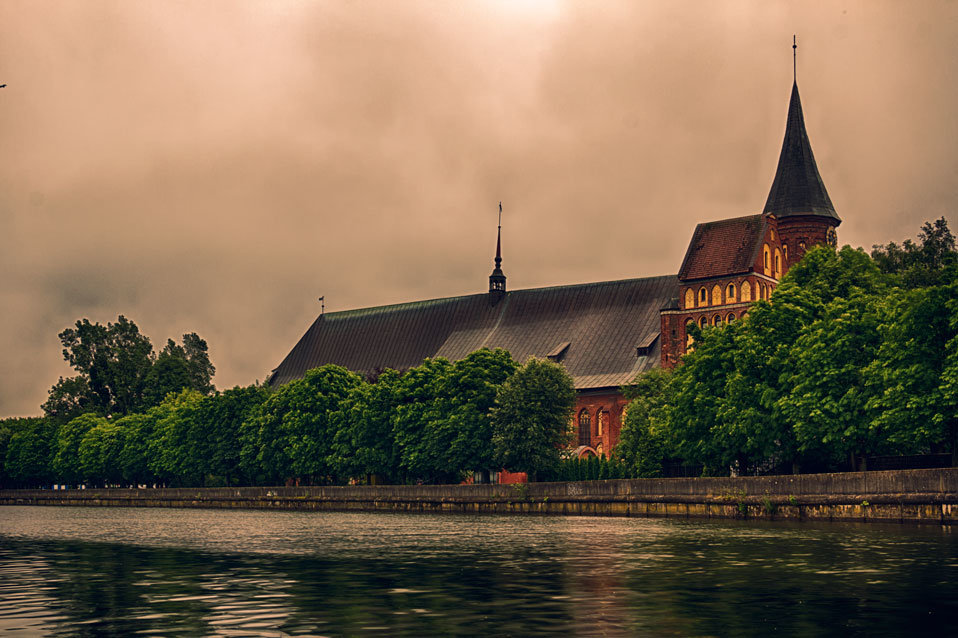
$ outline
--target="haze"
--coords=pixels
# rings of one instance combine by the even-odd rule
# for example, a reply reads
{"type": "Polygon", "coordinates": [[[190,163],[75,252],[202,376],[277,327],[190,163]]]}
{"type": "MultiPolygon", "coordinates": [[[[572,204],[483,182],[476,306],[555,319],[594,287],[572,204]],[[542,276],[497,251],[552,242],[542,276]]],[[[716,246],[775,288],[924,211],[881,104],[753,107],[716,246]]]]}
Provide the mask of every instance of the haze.
{"type": "Polygon", "coordinates": [[[193,330],[208,340],[220,389],[261,380],[277,365],[319,312],[318,296],[325,295],[327,311],[485,291],[492,266],[498,201],[503,201],[503,265],[510,289],[676,273],[696,222],[761,212],[781,147],[792,74],[792,33],[798,33],[798,80],[818,167],[841,218],[840,242],[862,247],[915,236],[922,222],[945,215],[954,231],[958,178],[958,55],[958,3],[950,2],[494,2],[56,2],[5,0],[0,9],[0,180],[0,415],[35,415],[58,376],[72,373],[62,360],[57,333],[83,316],[104,323],[123,313],[160,346],[193,330]]]}

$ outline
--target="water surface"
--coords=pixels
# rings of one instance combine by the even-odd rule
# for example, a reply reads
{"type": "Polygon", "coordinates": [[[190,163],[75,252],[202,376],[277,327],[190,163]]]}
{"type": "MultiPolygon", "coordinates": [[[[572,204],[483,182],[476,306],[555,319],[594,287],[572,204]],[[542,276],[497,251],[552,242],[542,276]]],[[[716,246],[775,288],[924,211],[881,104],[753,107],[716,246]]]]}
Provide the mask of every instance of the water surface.
{"type": "Polygon", "coordinates": [[[931,632],[950,635],[958,617],[958,540],[950,527],[909,527],[842,524],[802,524],[573,517],[482,516],[72,507],[0,507],[0,636],[224,635],[228,636],[629,635],[763,636],[774,632],[786,635],[896,635],[931,632]]]}

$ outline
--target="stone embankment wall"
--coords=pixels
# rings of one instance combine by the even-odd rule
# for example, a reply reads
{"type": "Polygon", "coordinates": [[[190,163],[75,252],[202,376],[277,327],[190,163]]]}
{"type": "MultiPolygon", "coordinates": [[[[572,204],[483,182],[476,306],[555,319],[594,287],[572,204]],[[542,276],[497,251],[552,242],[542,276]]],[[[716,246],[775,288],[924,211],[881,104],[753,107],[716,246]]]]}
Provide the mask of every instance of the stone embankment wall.
{"type": "Polygon", "coordinates": [[[0,505],[54,505],[281,509],[288,510],[332,510],[619,516],[652,516],[686,518],[734,518],[799,520],[822,520],[958,524],[958,468],[763,477],[644,479],[497,485],[194,488],[166,489],[30,490],[0,490],[0,505]]]}

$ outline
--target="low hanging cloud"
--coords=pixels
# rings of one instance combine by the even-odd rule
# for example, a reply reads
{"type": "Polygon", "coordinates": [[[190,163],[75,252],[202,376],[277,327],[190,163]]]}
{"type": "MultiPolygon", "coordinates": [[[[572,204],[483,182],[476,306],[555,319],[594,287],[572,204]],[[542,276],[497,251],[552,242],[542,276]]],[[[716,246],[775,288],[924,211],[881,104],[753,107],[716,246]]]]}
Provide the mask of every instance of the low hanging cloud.
{"type": "Polygon", "coordinates": [[[219,388],[264,379],[318,314],[320,294],[332,310],[483,291],[492,266],[497,206],[502,199],[504,267],[513,288],[675,273],[696,222],[760,212],[770,185],[782,138],[792,73],[791,34],[799,34],[798,73],[808,129],[823,177],[841,217],[840,240],[861,247],[914,236],[923,221],[945,215],[954,227],[957,60],[952,54],[958,15],[955,3],[923,3],[904,12],[896,2],[806,7],[761,2],[687,3],[436,2],[50,3],[13,0],[0,5],[4,36],[0,41],[0,177],[0,415],[34,415],[58,376],[67,373],[56,334],[83,316],[102,323],[126,314],[158,345],[194,330],[209,341],[219,388]]]}

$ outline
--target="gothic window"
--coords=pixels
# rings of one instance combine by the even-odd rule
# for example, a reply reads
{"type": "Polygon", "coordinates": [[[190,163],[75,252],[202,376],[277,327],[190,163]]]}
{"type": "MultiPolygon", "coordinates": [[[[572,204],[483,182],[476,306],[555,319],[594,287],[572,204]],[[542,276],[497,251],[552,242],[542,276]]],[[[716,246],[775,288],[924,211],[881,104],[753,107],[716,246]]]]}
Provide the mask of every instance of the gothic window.
{"type": "Polygon", "coordinates": [[[768,244],[764,244],[763,251],[763,270],[765,275],[770,276],[772,275],[771,264],[771,252],[770,248],[768,244]]]}
{"type": "Polygon", "coordinates": [[[693,319],[689,318],[686,322],[686,349],[690,349],[692,346],[694,340],[692,336],[689,331],[689,327],[695,323],[693,319]]]}
{"type": "Polygon", "coordinates": [[[721,305],[722,301],[722,291],[720,285],[714,285],[712,291],[712,305],[721,305]]]}
{"type": "Polygon", "coordinates": [[[591,443],[591,421],[589,413],[585,408],[579,414],[578,420],[579,424],[579,435],[578,437],[579,445],[589,446],[591,443]]]}
{"type": "Polygon", "coordinates": [[[706,316],[702,316],[699,322],[700,328],[705,329],[708,325],[708,319],[706,316]]]}
{"type": "Polygon", "coordinates": [[[775,251],[775,278],[781,278],[782,274],[781,255],[780,249],[776,248],[775,251]]]}
{"type": "Polygon", "coordinates": [[[729,313],[726,318],[726,323],[730,323],[734,321],[736,317],[735,317],[734,313],[729,313]]]}
{"type": "Polygon", "coordinates": [[[734,303],[736,300],[736,291],[734,283],[729,283],[726,292],[726,299],[727,303],[734,303]]]}
{"type": "Polygon", "coordinates": [[[699,301],[698,305],[703,306],[707,305],[707,291],[703,286],[699,291],[699,301]]]}
{"type": "Polygon", "coordinates": [[[715,315],[712,320],[712,325],[715,326],[721,326],[723,321],[721,316],[719,315],[715,315]]]}
{"type": "Polygon", "coordinates": [[[787,244],[783,244],[783,248],[782,246],[785,262],[787,263],[788,259],[788,246],[787,244]]]}
{"type": "Polygon", "coordinates": [[[692,289],[690,288],[686,290],[685,299],[685,308],[693,308],[695,304],[695,295],[692,289]]]}
{"type": "Polygon", "coordinates": [[[597,420],[598,436],[603,436],[603,435],[607,421],[608,412],[600,410],[597,414],[597,420]]]}
{"type": "Polygon", "coordinates": [[[741,301],[746,302],[751,301],[752,294],[751,284],[747,280],[742,282],[741,287],[741,301]]]}

